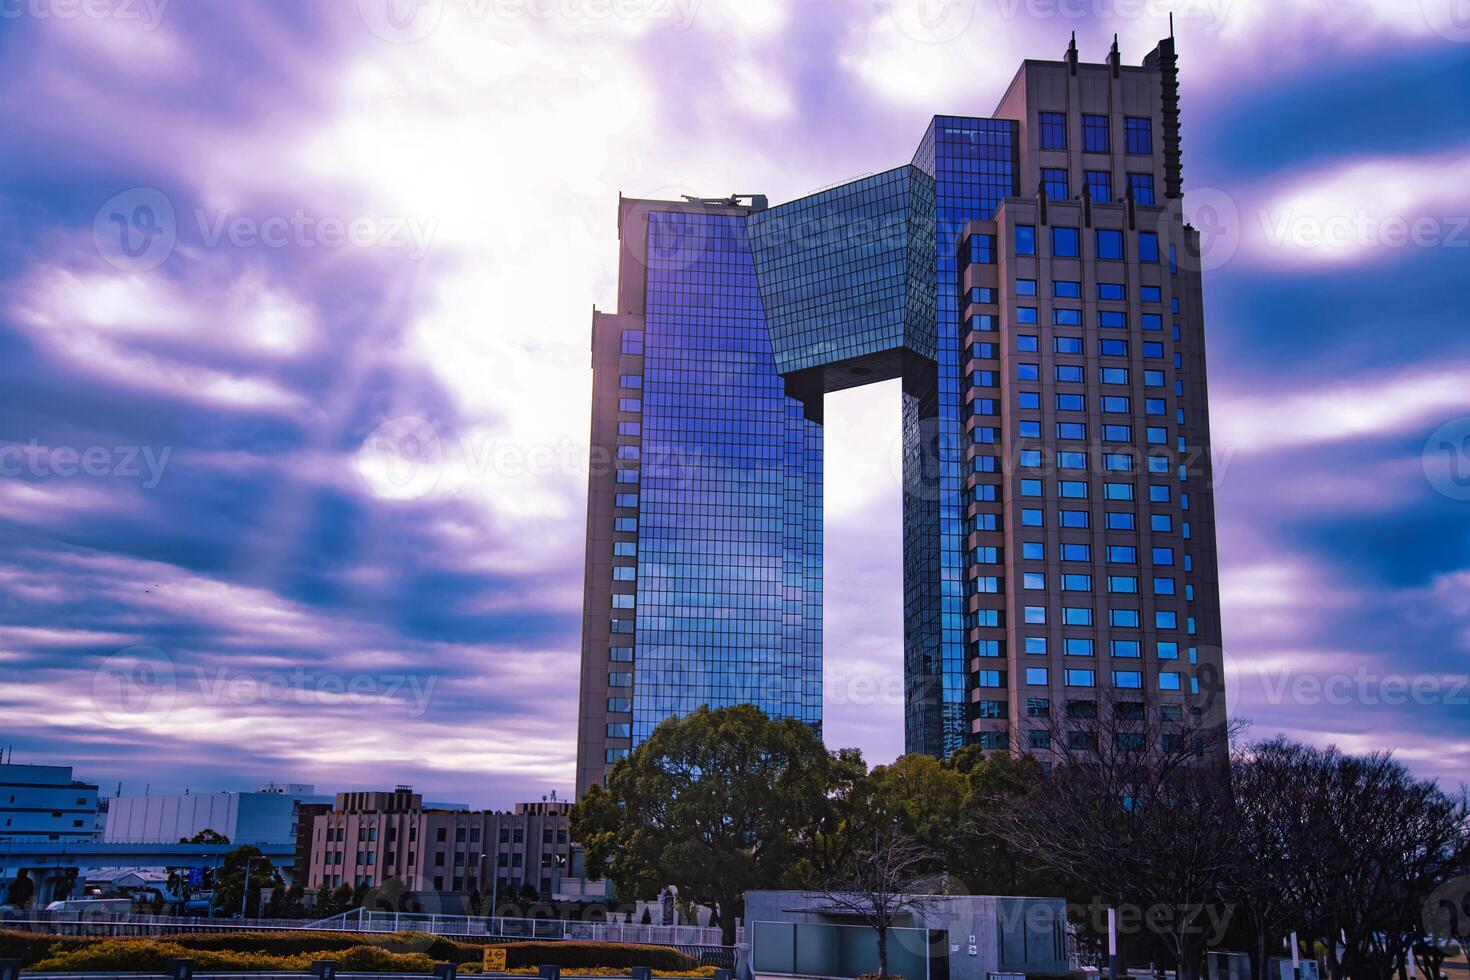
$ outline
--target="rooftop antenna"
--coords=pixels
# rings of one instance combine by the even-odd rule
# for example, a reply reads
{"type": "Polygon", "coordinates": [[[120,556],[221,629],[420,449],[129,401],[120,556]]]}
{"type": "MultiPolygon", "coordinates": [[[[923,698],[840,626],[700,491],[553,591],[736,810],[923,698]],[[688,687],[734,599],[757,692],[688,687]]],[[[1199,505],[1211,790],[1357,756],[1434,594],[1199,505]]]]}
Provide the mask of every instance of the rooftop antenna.
{"type": "Polygon", "coordinates": [[[1174,16],[1172,10],[1169,13],[1169,36],[1171,40],[1174,38],[1174,16]]]}

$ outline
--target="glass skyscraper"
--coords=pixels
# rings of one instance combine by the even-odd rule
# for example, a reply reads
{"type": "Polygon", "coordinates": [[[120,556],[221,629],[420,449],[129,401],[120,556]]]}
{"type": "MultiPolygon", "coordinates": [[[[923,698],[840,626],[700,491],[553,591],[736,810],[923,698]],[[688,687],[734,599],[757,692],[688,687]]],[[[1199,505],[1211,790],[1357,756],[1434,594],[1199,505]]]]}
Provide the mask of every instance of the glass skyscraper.
{"type": "Polygon", "coordinates": [[[1137,696],[1162,713],[1224,711],[1218,693],[1219,625],[1196,235],[1182,220],[1176,61],[1171,38],[1136,66],[1123,66],[1115,46],[1104,64],[1079,64],[1074,45],[1061,62],[1026,61],[991,118],[934,116],[910,163],[770,208],[762,196],[677,202],[621,199],[618,306],[593,315],[594,381],[577,786],[589,786],[663,720],[707,705],[749,704],[820,728],[822,703],[822,430],[824,393],[895,377],[902,380],[905,730],[907,750],[945,757],[964,745],[1045,753],[1052,711],[1084,714],[1100,697],[1137,696]]]}

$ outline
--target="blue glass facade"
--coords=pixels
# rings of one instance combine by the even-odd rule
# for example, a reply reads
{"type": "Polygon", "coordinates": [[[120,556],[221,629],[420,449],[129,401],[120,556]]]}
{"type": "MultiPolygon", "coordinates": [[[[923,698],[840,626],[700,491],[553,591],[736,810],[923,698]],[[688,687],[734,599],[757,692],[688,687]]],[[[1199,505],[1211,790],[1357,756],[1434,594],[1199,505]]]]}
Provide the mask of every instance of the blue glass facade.
{"type": "Polygon", "coordinates": [[[963,384],[960,318],[960,248],[966,223],[990,218],[1005,197],[1017,194],[1018,150],[1016,121],[935,116],[913,158],[913,166],[933,176],[935,215],[933,247],[935,259],[936,358],[932,378],[906,376],[903,408],[904,450],[906,751],[947,757],[967,742],[970,733],[968,671],[964,614],[963,384]]]}
{"type": "Polygon", "coordinates": [[[906,742],[909,750],[945,756],[965,744],[968,724],[964,637],[957,244],[965,221],[990,215],[1002,197],[1014,192],[1014,123],[936,117],[913,163],[767,210],[650,207],[646,216],[639,423],[619,422],[619,435],[636,432],[641,454],[636,521],[636,611],[629,622],[627,593],[614,596],[613,635],[632,645],[631,670],[620,665],[615,678],[631,677],[631,699],[609,690],[609,720],[631,708],[631,721],[608,721],[608,737],[625,732],[634,746],[667,717],[685,715],[701,705],[756,704],[772,716],[797,718],[820,729],[822,684],[822,392],[865,381],[901,376],[904,388],[906,742]]]}
{"type": "MultiPolygon", "coordinates": [[[[1159,698],[1159,716],[1179,718],[1205,675],[1219,676],[1218,590],[1209,473],[1199,275],[1176,264],[1176,247],[1197,245],[1175,212],[1149,207],[1149,186],[1179,197],[1177,86],[1172,41],[1164,40],[1141,66],[1028,60],[991,118],[935,116],[910,163],[767,209],[764,198],[621,202],[623,252],[617,313],[594,313],[593,446],[617,462],[589,481],[588,600],[584,620],[579,786],[591,783],[662,720],[707,705],[753,702],[772,714],[821,725],[821,426],[824,393],[887,378],[902,379],[905,729],[907,751],[947,757],[961,747],[1047,749],[1052,711],[1081,712],[1119,691],[1159,698]],[[1115,104],[1120,74],[1130,75],[1127,104],[1115,104]]],[[[1224,711],[1220,697],[1192,710],[1224,711]]]]}
{"type": "Polygon", "coordinates": [[[631,736],[636,745],[664,718],[685,715],[701,705],[755,704],[773,716],[795,718],[821,726],[821,425],[804,418],[801,402],[787,396],[775,362],[748,242],[745,215],[655,211],[649,215],[642,395],[642,480],[639,500],[636,637],[631,736]]]}
{"type": "Polygon", "coordinates": [[[934,222],[933,176],[909,165],[848,183],[750,216],[750,236],[778,369],[783,374],[906,349],[932,360],[935,356],[934,263],[930,247],[934,222]]]}

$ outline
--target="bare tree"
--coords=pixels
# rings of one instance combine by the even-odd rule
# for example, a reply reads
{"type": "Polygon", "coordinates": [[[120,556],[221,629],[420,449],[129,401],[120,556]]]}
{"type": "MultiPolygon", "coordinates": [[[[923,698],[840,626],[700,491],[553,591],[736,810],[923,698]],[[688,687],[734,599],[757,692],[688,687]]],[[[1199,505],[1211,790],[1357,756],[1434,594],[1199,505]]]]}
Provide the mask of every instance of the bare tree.
{"type": "Polygon", "coordinates": [[[994,832],[1037,864],[1050,869],[1110,904],[1137,909],[1177,961],[1180,980],[1196,978],[1207,938],[1229,920],[1228,889],[1239,854],[1239,833],[1230,799],[1226,752],[1230,729],[1201,722],[1186,710],[1153,703],[1142,692],[1131,698],[1119,695],[1105,702],[1072,702],[1065,713],[1047,720],[1054,768],[1036,791],[1022,797],[998,796],[991,800],[994,832]]]}
{"type": "Polygon", "coordinates": [[[1333,748],[1319,749],[1277,739],[1238,751],[1231,767],[1235,802],[1242,827],[1243,862],[1237,881],[1240,899],[1256,913],[1258,931],[1280,933],[1296,928],[1307,938],[1320,940],[1331,977],[1376,980],[1406,974],[1407,959],[1418,951],[1426,966],[1434,966],[1433,928],[1424,921],[1436,887],[1465,873],[1470,863],[1470,811],[1465,794],[1449,795],[1432,782],[1418,780],[1383,752],[1355,758],[1333,748]]]}
{"type": "Polygon", "coordinates": [[[922,875],[936,861],[936,854],[903,831],[890,818],[858,822],[849,829],[849,847],[839,870],[814,891],[831,910],[848,914],[860,920],[875,932],[880,977],[889,977],[888,941],[891,928],[899,917],[905,915],[921,916],[935,904],[936,897],[923,891],[933,886],[934,878],[922,875]]]}
{"type": "Polygon", "coordinates": [[[1269,955],[1291,931],[1306,931],[1306,912],[1287,872],[1294,857],[1295,832],[1304,785],[1301,770],[1306,747],[1281,738],[1245,747],[1232,755],[1231,768],[1232,793],[1239,822],[1241,862],[1232,891],[1251,918],[1256,936],[1255,973],[1257,980],[1270,980],[1269,955]]]}

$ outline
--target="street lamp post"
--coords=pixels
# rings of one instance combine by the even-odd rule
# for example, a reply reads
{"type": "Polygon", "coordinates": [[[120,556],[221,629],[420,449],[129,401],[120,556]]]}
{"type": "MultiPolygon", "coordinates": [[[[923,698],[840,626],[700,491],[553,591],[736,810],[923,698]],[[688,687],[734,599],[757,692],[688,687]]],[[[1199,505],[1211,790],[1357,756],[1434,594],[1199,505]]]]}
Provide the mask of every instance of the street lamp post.
{"type": "Polygon", "coordinates": [[[1110,980],[1119,980],[1119,961],[1117,943],[1117,931],[1116,908],[1109,908],[1107,920],[1108,926],[1108,938],[1109,972],[1110,980]]]}
{"type": "Polygon", "coordinates": [[[255,857],[248,857],[242,887],[242,893],[241,916],[243,919],[246,915],[247,909],[250,870],[255,857]]]}
{"type": "MultiPolygon", "coordinates": [[[[498,900],[498,867],[496,863],[498,856],[488,862],[492,879],[492,889],[491,902],[487,919],[487,930],[493,929],[493,920],[497,912],[498,900]]],[[[482,853],[479,860],[480,866],[480,879],[483,887],[486,870],[487,860],[493,856],[487,853],[482,853]]]]}

